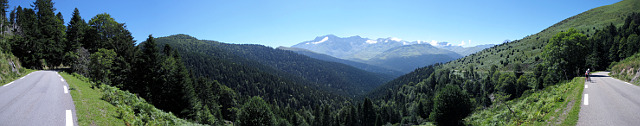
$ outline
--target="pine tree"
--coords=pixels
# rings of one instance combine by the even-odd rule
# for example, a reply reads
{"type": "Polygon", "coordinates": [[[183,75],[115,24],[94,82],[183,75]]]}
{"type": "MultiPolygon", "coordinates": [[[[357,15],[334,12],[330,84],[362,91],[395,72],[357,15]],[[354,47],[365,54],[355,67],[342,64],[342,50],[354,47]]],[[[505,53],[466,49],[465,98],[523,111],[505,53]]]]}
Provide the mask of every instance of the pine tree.
{"type": "Polygon", "coordinates": [[[53,6],[54,3],[50,0],[37,0],[34,4],[34,8],[37,12],[38,27],[39,33],[37,41],[46,47],[42,52],[36,52],[41,53],[45,56],[40,60],[44,63],[49,67],[53,67],[62,64],[62,57],[60,57],[64,55],[63,49],[64,41],[64,26],[63,22],[60,18],[55,15],[54,11],[56,10],[53,6]]]}
{"type": "Polygon", "coordinates": [[[9,20],[7,20],[6,15],[8,7],[9,9],[8,0],[0,0],[0,32],[1,32],[3,36],[6,30],[7,32],[7,29],[5,29],[9,24],[9,20]]]}
{"type": "Polygon", "coordinates": [[[376,112],[374,110],[372,101],[368,98],[365,98],[365,99],[362,105],[363,106],[362,109],[361,122],[362,120],[363,125],[369,126],[374,125],[376,116],[376,112]]]}
{"type": "Polygon", "coordinates": [[[42,69],[42,62],[38,62],[45,57],[43,53],[46,46],[45,46],[37,39],[39,34],[37,16],[34,10],[30,8],[23,8],[20,6],[18,6],[16,14],[17,16],[16,23],[18,27],[15,33],[18,36],[12,40],[12,51],[14,55],[21,59],[22,65],[28,68],[37,69],[42,69]]]}
{"type": "Polygon", "coordinates": [[[67,26],[66,32],[67,42],[65,45],[65,52],[73,51],[81,47],[82,46],[81,42],[84,41],[84,35],[88,26],[84,19],[81,18],[79,11],[77,8],[75,8],[70,21],[67,26]]]}

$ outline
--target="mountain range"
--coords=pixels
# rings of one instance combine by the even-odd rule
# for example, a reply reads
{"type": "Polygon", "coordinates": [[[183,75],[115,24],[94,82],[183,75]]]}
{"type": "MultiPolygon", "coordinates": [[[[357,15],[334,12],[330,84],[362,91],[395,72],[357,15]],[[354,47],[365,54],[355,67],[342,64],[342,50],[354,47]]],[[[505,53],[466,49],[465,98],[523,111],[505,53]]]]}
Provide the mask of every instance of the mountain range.
{"type": "MultiPolygon", "coordinates": [[[[368,64],[403,73],[411,72],[417,68],[422,67],[436,63],[444,63],[476,52],[495,45],[482,45],[471,47],[466,47],[452,45],[446,42],[409,41],[393,37],[373,39],[363,38],[359,36],[353,36],[344,38],[333,35],[318,36],[313,40],[305,41],[295,45],[287,49],[312,57],[317,57],[310,54],[324,54],[338,58],[368,64]],[[309,51],[300,51],[300,49],[304,49],[309,51]],[[294,48],[301,48],[299,49],[292,49],[294,48]],[[308,53],[310,51],[315,53],[308,53]]],[[[378,71],[369,71],[372,72],[380,72],[378,71]]]]}

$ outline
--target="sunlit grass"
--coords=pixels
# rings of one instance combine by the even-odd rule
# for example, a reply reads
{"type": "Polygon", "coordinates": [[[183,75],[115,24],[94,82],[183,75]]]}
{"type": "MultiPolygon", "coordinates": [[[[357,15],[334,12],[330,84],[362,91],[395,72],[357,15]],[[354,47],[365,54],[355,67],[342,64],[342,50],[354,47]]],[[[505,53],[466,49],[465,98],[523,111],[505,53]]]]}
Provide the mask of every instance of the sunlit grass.
{"type": "Polygon", "coordinates": [[[70,75],[66,73],[60,72],[60,74],[65,80],[69,84],[71,91],[70,91],[75,105],[77,118],[78,118],[78,124],[82,126],[89,125],[123,125],[125,124],[123,120],[118,118],[119,114],[116,107],[105,101],[101,99],[103,93],[97,88],[91,88],[91,84],[87,78],[70,75]]]}
{"type": "Polygon", "coordinates": [[[477,110],[470,116],[465,119],[465,123],[472,125],[574,125],[577,123],[580,107],[584,82],[584,78],[578,77],[569,82],[561,83],[527,95],[526,94],[519,98],[506,102],[515,113],[510,112],[504,104],[495,104],[489,108],[482,110],[477,110]]]}

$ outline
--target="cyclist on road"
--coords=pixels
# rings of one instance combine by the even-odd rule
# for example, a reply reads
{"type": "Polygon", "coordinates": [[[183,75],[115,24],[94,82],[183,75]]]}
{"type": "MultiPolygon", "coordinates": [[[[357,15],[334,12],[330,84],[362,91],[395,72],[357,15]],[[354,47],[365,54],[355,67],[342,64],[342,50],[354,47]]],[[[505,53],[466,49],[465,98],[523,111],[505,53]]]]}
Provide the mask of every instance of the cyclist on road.
{"type": "Polygon", "coordinates": [[[590,72],[590,70],[589,67],[585,73],[585,76],[587,81],[591,81],[590,76],[589,78],[590,72]]]}

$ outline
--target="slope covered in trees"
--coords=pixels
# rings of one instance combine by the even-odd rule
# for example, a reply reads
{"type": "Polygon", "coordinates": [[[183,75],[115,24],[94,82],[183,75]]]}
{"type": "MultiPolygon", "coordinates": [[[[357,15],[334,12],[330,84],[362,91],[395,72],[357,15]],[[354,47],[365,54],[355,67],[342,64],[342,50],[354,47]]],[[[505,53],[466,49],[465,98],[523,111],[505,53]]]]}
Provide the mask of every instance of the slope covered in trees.
{"type": "MultiPolygon", "coordinates": [[[[611,29],[611,24],[615,27],[622,27],[625,23],[626,18],[633,13],[640,13],[640,1],[636,0],[625,0],[614,4],[597,7],[563,20],[539,32],[525,37],[519,40],[516,40],[498,45],[495,46],[445,64],[446,67],[457,69],[461,67],[469,66],[469,64],[475,64],[474,66],[478,67],[479,71],[485,71],[490,69],[491,65],[504,66],[504,68],[513,68],[514,63],[520,63],[524,69],[533,69],[536,64],[540,64],[542,62],[542,58],[541,54],[545,46],[556,33],[564,31],[568,31],[571,27],[590,38],[599,30],[611,29]]],[[[602,41],[598,43],[608,47],[607,44],[613,44],[612,41],[602,41]]]]}
{"type": "MultiPolygon", "coordinates": [[[[280,78],[286,78],[300,84],[304,84],[308,86],[315,86],[328,91],[350,96],[363,94],[391,79],[389,75],[378,74],[365,71],[343,64],[332,62],[328,62],[315,59],[289,51],[276,49],[258,45],[230,44],[216,42],[214,41],[198,40],[192,37],[185,35],[175,35],[171,36],[158,38],[159,44],[168,44],[175,48],[186,57],[185,61],[191,69],[195,71],[197,75],[201,75],[215,78],[221,82],[223,78],[215,76],[221,75],[238,73],[238,70],[230,71],[217,71],[220,73],[212,73],[206,70],[220,70],[218,69],[203,69],[203,67],[216,67],[210,65],[202,64],[196,59],[209,58],[214,58],[217,62],[224,61],[239,64],[248,67],[252,67],[259,71],[252,72],[267,72],[280,78]],[[198,56],[189,56],[194,53],[198,56]]],[[[262,78],[260,76],[255,77],[262,78]]]]}

